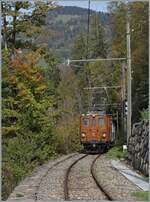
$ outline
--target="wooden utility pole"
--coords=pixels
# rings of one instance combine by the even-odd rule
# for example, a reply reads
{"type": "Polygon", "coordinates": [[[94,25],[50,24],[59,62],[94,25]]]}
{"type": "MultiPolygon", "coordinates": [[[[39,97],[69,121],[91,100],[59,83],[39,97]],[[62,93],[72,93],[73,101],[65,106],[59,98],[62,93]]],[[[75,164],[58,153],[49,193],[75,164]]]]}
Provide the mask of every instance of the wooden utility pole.
{"type": "Polygon", "coordinates": [[[123,138],[125,138],[126,130],[126,121],[125,112],[125,108],[124,104],[126,97],[126,79],[125,68],[125,64],[123,61],[122,66],[122,103],[121,101],[122,105],[121,103],[122,107],[121,120],[121,126],[123,138]]]}
{"type": "MultiPolygon", "coordinates": [[[[132,125],[131,125],[132,109],[132,105],[131,90],[131,52],[130,37],[130,29],[129,14],[128,8],[127,9],[127,19],[126,28],[127,34],[126,32],[127,36],[127,100],[128,106],[127,121],[127,144],[129,139],[129,138],[131,135],[131,129],[132,125]]],[[[126,6],[128,7],[128,5],[126,6]]]]}
{"type": "Polygon", "coordinates": [[[126,66],[124,65],[126,65],[123,61],[122,66],[122,100],[125,100],[126,98],[126,77],[125,70],[126,66]]]}
{"type": "Polygon", "coordinates": [[[116,112],[116,116],[117,128],[117,139],[119,139],[119,118],[118,111],[116,112]]]}

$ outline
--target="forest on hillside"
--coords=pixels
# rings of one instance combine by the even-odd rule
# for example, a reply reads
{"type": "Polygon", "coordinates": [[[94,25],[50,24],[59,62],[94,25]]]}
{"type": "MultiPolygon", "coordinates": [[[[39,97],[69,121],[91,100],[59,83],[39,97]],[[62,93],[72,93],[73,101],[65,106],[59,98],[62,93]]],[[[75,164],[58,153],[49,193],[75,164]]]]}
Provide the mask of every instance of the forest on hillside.
{"type": "MultiPolygon", "coordinates": [[[[126,5],[122,3],[113,3],[109,4],[109,13],[100,13],[92,11],[89,28],[89,34],[87,31],[87,9],[83,9],[74,7],[57,7],[51,3],[45,3],[41,1],[35,2],[34,5],[29,2],[8,2],[2,1],[2,91],[2,198],[6,199],[17,184],[37,166],[42,164],[50,159],[55,158],[60,155],[69,153],[81,149],[79,138],[79,118],[80,114],[92,109],[94,104],[113,103],[122,103],[121,94],[121,90],[98,91],[95,95],[93,100],[93,93],[83,89],[88,86],[122,85],[121,68],[121,62],[104,62],[100,61],[89,63],[81,63],[68,65],[64,63],[66,58],[75,59],[117,57],[126,57],[126,5]],[[34,8],[31,13],[23,12],[23,10],[30,10],[34,8]],[[8,20],[9,15],[12,20],[8,20]]],[[[144,2],[129,3],[131,28],[132,80],[132,124],[148,117],[148,3],[144,2]]],[[[105,108],[110,113],[118,112],[120,120],[121,116],[121,109],[118,105],[105,108]]]]}
{"type": "MultiPolygon", "coordinates": [[[[45,25],[45,36],[44,38],[42,34],[38,37],[36,41],[39,43],[44,43],[48,44],[48,47],[53,50],[58,58],[59,58],[60,62],[64,62],[67,59],[71,57],[71,50],[74,42],[74,38],[81,32],[81,29],[83,32],[87,32],[87,17],[88,9],[72,6],[67,6],[62,9],[61,7],[57,9],[51,10],[47,13],[45,25]]],[[[109,13],[98,12],[90,10],[90,14],[92,15],[96,15],[95,14],[99,15],[100,18],[103,26],[104,26],[108,33],[105,38],[109,39],[110,34],[109,33],[109,25],[108,27],[109,19],[109,13]]]]}

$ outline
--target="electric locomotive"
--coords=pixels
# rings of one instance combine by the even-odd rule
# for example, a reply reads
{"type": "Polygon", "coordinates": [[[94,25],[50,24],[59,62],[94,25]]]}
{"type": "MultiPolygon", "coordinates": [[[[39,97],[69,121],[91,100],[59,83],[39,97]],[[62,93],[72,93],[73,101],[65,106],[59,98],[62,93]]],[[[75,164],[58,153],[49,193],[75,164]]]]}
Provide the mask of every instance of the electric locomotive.
{"type": "Polygon", "coordinates": [[[105,114],[94,113],[92,112],[85,115],[83,113],[80,117],[80,141],[83,146],[85,151],[90,151],[103,152],[108,149],[112,146],[115,140],[115,127],[113,123],[112,116],[108,115],[104,113],[105,114]]]}

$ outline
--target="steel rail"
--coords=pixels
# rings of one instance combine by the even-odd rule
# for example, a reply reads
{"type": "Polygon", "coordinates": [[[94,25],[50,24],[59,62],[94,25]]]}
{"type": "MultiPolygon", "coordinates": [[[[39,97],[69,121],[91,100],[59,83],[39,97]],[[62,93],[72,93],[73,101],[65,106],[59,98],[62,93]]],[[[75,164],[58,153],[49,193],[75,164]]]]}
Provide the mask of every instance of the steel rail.
{"type": "Polygon", "coordinates": [[[74,153],[76,154],[71,155],[66,158],[59,161],[53,164],[46,172],[41,179],[36,188],[35,195],[35,201],[39,200],[38,199],[37,197],[39,190],[40,186],[42,182],[43,178],[47,176],[48,172],[56,166],[65,161],[77,155],[78,155],[78,153],[74,153]]]}
{"type": "Polygon", "coordinates": [[[110,196],[110,195],[103,187],[97,179],[94,173],[94,165],[96,161],[101,155],[101,154],[97,156],[93,161],[91,167],[91,174],[95,182],[98,187],[103,193],[107,198],[108,200],[113,201],[115,200],[110,196]]]}
{"type": "Polygon", "coordinates": [[[82,159],[86,157],[87,156],[89,155],[87,154],[85,155],[84,155],[76,160],[71,164],[67,170],[64,181],[64,199],[67,201],[69,201],[69,192],[68,181],[69,175],[73,166],[77,163],[82,159]]]}

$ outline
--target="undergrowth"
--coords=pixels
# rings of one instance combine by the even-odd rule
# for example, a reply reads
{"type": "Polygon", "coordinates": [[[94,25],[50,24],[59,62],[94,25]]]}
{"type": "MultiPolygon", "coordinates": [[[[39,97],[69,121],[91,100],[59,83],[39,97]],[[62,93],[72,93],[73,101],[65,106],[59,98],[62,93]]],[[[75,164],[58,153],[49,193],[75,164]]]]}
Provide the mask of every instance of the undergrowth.
{"type": "Polygon", "coordinates": [[[121,146],[116,146],[114,147],[107,152],[106,157],[110,159],[126,159],[127,157],[127,150],[123,151],[123,147],[121,146]]]}
{"type": "Polygon", "coordinates": [[[147,191],[140,191],[138,192],[133,192],[132,195],[142,200],[147,201],[148,201],[149,196],[149,192],[147,191]]]}

